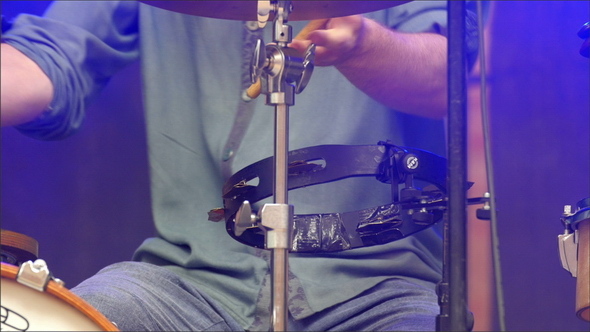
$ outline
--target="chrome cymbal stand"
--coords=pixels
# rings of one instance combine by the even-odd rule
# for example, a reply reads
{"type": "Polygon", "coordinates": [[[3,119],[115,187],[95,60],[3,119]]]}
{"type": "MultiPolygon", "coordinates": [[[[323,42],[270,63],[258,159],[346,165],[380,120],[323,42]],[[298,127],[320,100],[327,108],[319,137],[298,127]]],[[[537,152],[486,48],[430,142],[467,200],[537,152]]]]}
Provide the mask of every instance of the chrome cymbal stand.
{"type": "Polygon", "coordinates": [[[303,91],[312,74],[315,46],[310,46],[303,55],[298,51],[287,46],[292,40],[292,27],[286,24],[292,8],[291,1],[258,1],[258,19],[260,28],[264,27],[271,13],[274,12],[273,27],[273,42],[263,47],[262,41],[258,40],[251,63],[251,79],[254,84],[260,77],[262,84],[262,93],[266,94],[266,105],[271,105],[275,107],[274,162],[274,200],[272,204],[265,204],[257,216],[253,215],[250,205],[247,201],[243,203],[236,216],[236,228],[239,232],[242,226],[255,224],[265,231],[265,247],[272,250],[271,267],[272,272],[271,283],[271,292],[273,313],[272,318],[272,331],[287,331],[288,267],[288,253],[291,246],[291,233],[293,217],[293,207],[288,204],[288,176],[289,106],[294,105],[294,95],[303,91]]]}

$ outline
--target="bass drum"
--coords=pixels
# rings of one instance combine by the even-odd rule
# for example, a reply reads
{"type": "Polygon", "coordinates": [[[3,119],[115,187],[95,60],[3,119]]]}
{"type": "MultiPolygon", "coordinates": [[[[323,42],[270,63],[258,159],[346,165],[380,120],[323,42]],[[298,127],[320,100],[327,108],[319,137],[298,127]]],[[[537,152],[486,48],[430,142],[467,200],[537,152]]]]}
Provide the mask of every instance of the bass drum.
{"type": "Polygon", "coordinates": [[[5,331],[118,331],[117,327],[90,305],[54,280],[49,281],[44,291],[40,291],[24,285],[17,281],[18,267],[2,262],[1,267],[1,295],[0,308],[1,325],[0,330],[5,331]]]}

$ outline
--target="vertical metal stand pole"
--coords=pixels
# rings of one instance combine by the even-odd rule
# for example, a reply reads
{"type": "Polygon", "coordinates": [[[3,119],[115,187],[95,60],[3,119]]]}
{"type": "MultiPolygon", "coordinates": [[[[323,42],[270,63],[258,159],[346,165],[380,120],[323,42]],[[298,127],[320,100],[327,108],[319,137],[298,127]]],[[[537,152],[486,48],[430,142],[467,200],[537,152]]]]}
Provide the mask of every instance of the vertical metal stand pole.
{"type": "MultiPolygon", "coordinates": [[[[288,166],[288,152],[289,106],[285,104],[280,104],[275,106],[275,135],[274,168],[275,172],[274,195],[274,204],[288,204],[288,186],[287,181],[288,175],[287,170],[288,166]]],[[[272,290],[273,322],[273,331],[287,331],[287,309],[286,300],[288,297],[287,287],[288,275],[288,248],[287,243],[283,246],[278,246],[272,249],[272,280],[271,278],[272,290]]],[[[287,239],[290,234],[286,234],[287,239]]]]}
{"type": "Polygon", "coordinates": [[[449,94],[448,137],[448,219],[445,226],[445,256],[443,280],[439,289],[441,300],[441,314],[438,318],[437,331],[469,331],[471,327],[471,320],[467,310],[466,238],[467,204],[466,192],[467,186],[466,137],[466,80],[467,70],[466,63],[465,28],[465,1],[448,1],[448,90],[449,94]]]}
{"type": "Polygon", "coordinates": [[[288,199],[287,175],[288,160],[289,132],[289,106],[285,104],[279,104],[275,106],[275,143],[274,160],[275,180],[274,203],[281,204],[288,204],[288,199]]]}
{"type": "Polygon", "coordinates": [[[272,263],[273,267],[272,276],[272,295],[273,315],[272,319],[273,323],[273,331],[287,331],[287,307],[286,300],[288,297],[286,284],[288,279],[288,250],[276,248],[272,250],[272,263]]]}
{"type": "Polygon", "coordinates": [[[261,41],[257,44],[252,61],[251,73],[253,78],[262,76],[263,80],[266,84],[267,96],[266,105],[274,105],[275,111],[274,146],[274,174],[273,193],[274,203],[264,205],[260,213],[260,225],[266,229],[266,248],[272,250],[271,259],[271,291],[272,313],[272,331],[286,331],[288,315],[288,256],[291,245],[291,233],[293,218],[293,207],[288,204],[288,162],[289,140],[289,106],[294,105],[294,94],[299,93],[305,88],[313,70],[313,62],[315,46],[310,46],[303,56],[287,46],[292,40],[292,28],[287,23],[288,16],[292,9],[291,1],[279,1],[273,4],[268,1],[258,1],[258,16],[259,22],[266,22],[269,12],[273,10],[275,17],[273,23],[273,43],[263,47],[261,41]]]}
{"type": "Polygon", "coordinates": [[[448,174],[449,178],[449,260],[449,299],[451,320],[450,320],[449,331],[467,331],[467,316],[466,231],[467,214],[466,209],[467,170],[466,153],[466,78],[467,72],[465,38],[465,1],[448,1],[449,11],[449,69],[449,115],[448,120],[449,136],[448,140],[449,144],[448,174]]]}

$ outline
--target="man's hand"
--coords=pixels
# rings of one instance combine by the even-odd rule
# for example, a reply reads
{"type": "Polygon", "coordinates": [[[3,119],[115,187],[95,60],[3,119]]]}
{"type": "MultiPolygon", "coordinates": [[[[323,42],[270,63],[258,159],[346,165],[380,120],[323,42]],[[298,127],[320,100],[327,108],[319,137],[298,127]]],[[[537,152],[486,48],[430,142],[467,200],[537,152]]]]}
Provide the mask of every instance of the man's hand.
{"type": "Polygon", "coordinates": [[[355,15],[351,16],[343,17],[329,19],[322,29],[315,30],[308,33],[305,40],[295,38],[290,46],[303,52],[313,42],[316,46],[315,60],[314,64],[320,66],[325,66],[336,65],[355,56],[355,51],[361,50],[360,45],[363,35],[363,25],[364,20],[361,15],[355,15]]]}
{"type": "Polygon", "coordinates": [[[295,39],[290,46],[303,52],[312,43],[316,44],[316,55],[314,64],[319,66],[333,65],[353,84],[372,98],[391,108],[408,113],[431,118],[441,118],[446,115],[447,105],[447,38],[441,35],[430,33],[407,33],[393,30],[361,15],[329,19],[324,25],[306,34],[305,40],[295,39]]]}

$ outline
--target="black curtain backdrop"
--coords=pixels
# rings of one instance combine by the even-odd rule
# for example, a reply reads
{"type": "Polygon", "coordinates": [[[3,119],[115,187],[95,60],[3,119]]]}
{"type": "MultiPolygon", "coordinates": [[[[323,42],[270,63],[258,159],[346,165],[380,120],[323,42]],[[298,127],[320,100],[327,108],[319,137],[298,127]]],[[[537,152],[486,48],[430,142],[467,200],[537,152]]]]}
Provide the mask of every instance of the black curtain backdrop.
{"type": "MultiPolygon", "coordinates": [[[[559,220],[564,206],[590,196],[590,143],[589,61],[577,53],[582,41],[576,35],[582,24],[590,20],[588,1],[496,1],[491,29],[490,66],[490,93],[491,135],[496,180],[499,233],[504,285],[507,329],[513,331],[589,331],[590,325],[574,317],[575,281],[561,266],[557,246],[557,235],[564,231],[559,220]]],[[[138,64],[134,64],[117,75],[95,104],[88,110],[86,120],[79,133],[63,141],[41,142],[23,136],[12,128],[3,128],[1,132],[1,228],[31,236],[40,243],[40,256],[47,261],[52,272],[72,287],[108,264],[129,259],[142,240],[154,234],[149,205],[149,182],[138,64]]],[[[20,13],[43,13],[48,1],[1,1],[2,14],[10,19],[20,13]]]]}

